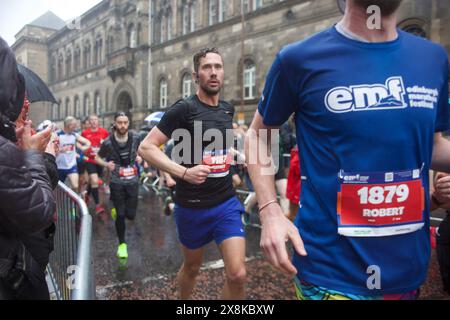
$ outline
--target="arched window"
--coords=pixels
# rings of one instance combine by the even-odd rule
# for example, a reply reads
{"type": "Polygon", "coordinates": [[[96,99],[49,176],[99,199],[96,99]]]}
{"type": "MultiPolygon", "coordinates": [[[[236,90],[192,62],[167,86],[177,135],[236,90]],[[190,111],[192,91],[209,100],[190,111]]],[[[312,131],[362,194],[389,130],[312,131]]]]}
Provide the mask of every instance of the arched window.
{"type": "Polygon", "coordinates": [[[190,74],[189,73],[185,73],[182,78],[182,98],[186,98],[190,96],[191,96],[192,82],[192,78],[190,74]]]}
{"type": "Polygon", "coordinates": [[[168,86],[167,82],[163,77],[160,81],[159,85],[160,99],[160,108],[165,108],[167,107],[168,93],[168,86]]]}
{"type": "Polygon", "coordinates": [[[251,61],[249,60],[244,63],[243,81],[244,85],[244,98],[247,99],[254,99],[256,95],[256,71],[255,64],[251,61]]]}

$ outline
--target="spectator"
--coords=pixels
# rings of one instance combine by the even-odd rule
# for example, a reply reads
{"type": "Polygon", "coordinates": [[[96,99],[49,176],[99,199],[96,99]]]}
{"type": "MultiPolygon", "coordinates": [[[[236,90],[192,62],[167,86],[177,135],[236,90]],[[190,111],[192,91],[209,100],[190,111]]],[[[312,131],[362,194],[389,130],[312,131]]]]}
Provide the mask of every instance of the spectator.
{"type": "MultiPolygon", "coordinates": [[[[46,162],[42,153],[46,150],[54,153],[53,144],[49,144],[52,134],[52,126],[32,137],[31,132],[31,121],[25,121],[23,126],[16,131],[14,123],[21,113],[25,97],[25,81],[18,71],[15,56],[4,40],[0,38],[0,67],[2,71],[0,75],[0,243],[0,299],[43,299],[48,298],[48,291],[36,269],[42,261],[37,252],[31,251],[38,246],[33,246],[32,238],[39,237],[41,232],[52,225],[55,208],[55,202],[53,195],[51,181],[46,168],[46,162]],[[19,146],[15,145],[16,140],[20,142],[19,146]]],[[[49,162],[54,162],[54,156],[46,156],[49,162]]]]}

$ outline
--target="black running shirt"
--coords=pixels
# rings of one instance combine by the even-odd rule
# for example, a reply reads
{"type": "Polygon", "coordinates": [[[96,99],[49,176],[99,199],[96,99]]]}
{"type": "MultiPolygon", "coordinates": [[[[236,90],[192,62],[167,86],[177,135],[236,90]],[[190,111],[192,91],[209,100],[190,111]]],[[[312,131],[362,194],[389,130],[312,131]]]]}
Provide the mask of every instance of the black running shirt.
{"type": "Polygon", "coordinates": [[[228,150],[233,146],[232,123],[234,112],[234,106],[224,101],[220,101],[218,106],[210,106],[200,101],[196,94],[185,99],[180,100],[170,107],[157,126],[164,135],[175,140],[172,155],[172,160],[188,168],[201,164],[213,164],[214,169],[202,185],[194,185],[180,179],[176,179],[176,183],[174,198],[175,203],[185,208],[210,208],[221,204],[235,195],[229,170],[230,159],[228,150]],[[216,133],[220,132],[223,138],[214,148],[207,147],[217,140],[201,139],[209,129],[213,129],[216,133]],[[175,129],[184,129],[185,133],[189,132],[191,143],[175,136],[181,131],[175,129]],[[186,150],[190,147],[190,158],[181,150],[184,145],[186,150]],[[194,141],[199,142],[201,147],[194,148],[194,141]],[[227,138],[227,133],[232,136],[227,138]],[[194,131],[194,121],[196,126],[194,131]],[[193,135],[196,130],[196,136],[193,135]]]}

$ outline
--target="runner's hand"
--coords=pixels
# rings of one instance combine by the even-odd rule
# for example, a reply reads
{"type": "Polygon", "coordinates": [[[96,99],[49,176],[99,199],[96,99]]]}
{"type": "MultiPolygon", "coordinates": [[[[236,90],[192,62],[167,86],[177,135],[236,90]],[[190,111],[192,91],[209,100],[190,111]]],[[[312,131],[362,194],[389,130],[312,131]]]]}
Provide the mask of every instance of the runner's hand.
{"type": "Polygon", "coordinates": [[[288,219],[284,215],[281,208],[278,204],[272,204],[263,210],[260,217],[262,228],[260,245],[266,257],[272,265],[287,274],[293,275],[297,274],[297,270],[291,262],[286,247],[286,242],[291,241],[297,253],[302,256],[306,256],[307,254],[303,242],[296,226],[288,219]]]}
{"type": "Polygon", "coordinates": [[[114,171],[115,169],[115,165],[113,161],[111,161],[107,163],[107,166],[106,166],[109,171],[114,171]]]}
{"type": "Polygon", "coordinates": [[[434,195],[437,199],[439,202],[446,203],[450,202],[450,175],[443,173],[439,172],[438,174],[437,172],[434,182],[434,186],[435,190],[434,195]]]}
{"type": "Polygon", "coordinates": [[[174,179],[169,176],[166,181],[166,184],[168,188],[171,188],[175,186],[176,185],[176,181],[174,179]]]}
{"type": "Polygon", "coordinates": [[[184,180],[191,184],[198,185],[203,184],[206,180],[208,176],[211,171],[209,166],[201,165],[199,165],[188,169],[185,174],[184,179],[184,180]]]}

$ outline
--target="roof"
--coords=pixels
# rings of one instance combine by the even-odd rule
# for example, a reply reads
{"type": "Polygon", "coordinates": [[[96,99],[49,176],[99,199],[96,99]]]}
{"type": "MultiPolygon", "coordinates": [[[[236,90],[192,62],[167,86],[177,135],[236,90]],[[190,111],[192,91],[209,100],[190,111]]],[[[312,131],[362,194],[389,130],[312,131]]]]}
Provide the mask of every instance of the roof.
{"type": "Polygon", "coordinates": [[[48,11],[42,15],[29,24],[29,25],[46,28],[50,29],[59,30],[65,26],[66,25],[65,21],[52,12],[48,11]]]}

